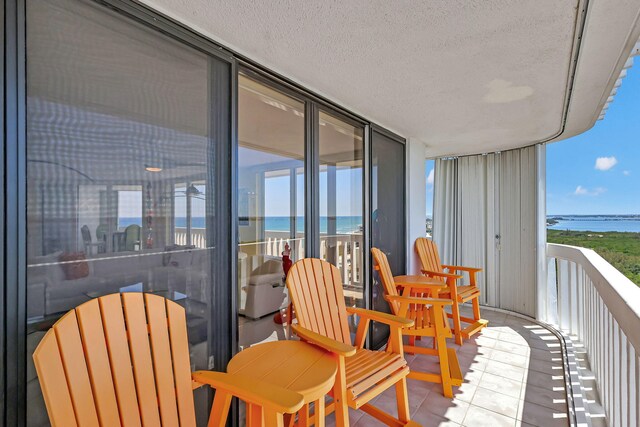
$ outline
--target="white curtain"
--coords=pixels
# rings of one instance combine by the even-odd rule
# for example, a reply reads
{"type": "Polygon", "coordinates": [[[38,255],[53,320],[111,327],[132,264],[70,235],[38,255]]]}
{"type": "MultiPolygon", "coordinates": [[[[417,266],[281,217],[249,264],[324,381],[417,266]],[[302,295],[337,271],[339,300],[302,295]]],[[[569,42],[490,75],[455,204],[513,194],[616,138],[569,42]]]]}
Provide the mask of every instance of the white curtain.
{"type": "Polygon", "coordinates": [[[542,169],[536,166],[544,159],[544,146],[507,151],[498,153],[437,160],[435,165],[434,212],[433,236],[440,249],[442,260],[446,263],[484,268],[479,277],[479,285],[481,289],[481,303],[518,312],[535,317],[537,277],[544,272],[538,272],[538,242],[547,240],[543,227],[539,227],[540,218],[539,201],[544,198],[537,184],[542,169]]]}

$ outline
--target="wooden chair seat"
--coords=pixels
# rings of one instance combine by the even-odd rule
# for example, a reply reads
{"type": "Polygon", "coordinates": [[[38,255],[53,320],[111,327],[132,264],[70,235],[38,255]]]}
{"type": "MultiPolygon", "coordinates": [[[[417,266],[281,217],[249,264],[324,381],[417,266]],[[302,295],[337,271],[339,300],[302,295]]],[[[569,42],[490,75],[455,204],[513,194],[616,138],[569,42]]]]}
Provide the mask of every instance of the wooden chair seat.
{"type": "Polygon", "coordinates": [[[454,349],[447,347],[446,338],[453,337],[448,323],[444,307],[454,303],[449,299],[424,297],[432,294],[432,290],[421,276],[412,281],[410,276],[403,276],[402,282],[396,282],[392,274],[388,260],[385,254],[377,248],[371,248],[375,268],[378,272],[385,294],[385,299],[388,301],[393,314],[413,321],[413,325],[405,327],[401,331],[403,335],[408,337],[408,343],[402,346],[407,353],[438,357],[440,373],[412,370],[407,377],[414,379],[442,384],[443,394],[447,397],[453,397],[452,386],[460,386],[462,382],[462,376],[458,360],[454,349]],[[416,338],[432,337],[434,344],[433,348],[416,345],[416,338]],[[402,295],[398,292],[401,287],[402,295]]]}
{"type": "Polygon", "coordinates": [[[463,338],[467,339],[472,335],[478,332],[487,325],[488,321],[481,319],[479,302],[480,292],[477,281],[477,275],[483,269],[442,264],[440,258],[437,246],[432,240],[425,238],[418,238],[415,243],[415,249],[419,257],[422,268],[422,273],[428,277],[442,281],[448,287],[438,293],[439,297],[450,299],[454,302],[452,309],[452,313],[448,315],[453,321],[453,326],[456,344],[461,345],[463,338]],[[472,302],[473,315],[470,319],[460,315],[459,303],[472,302]],[[465,272],[469,275],[469,285],[458,285],[458,281],[462,279],[465,272]],[[461,322],[469,325],[463,328],[461,322]]]}
{"type": "MultiPolygon", "coordinates": [[[[480,294],[480,290],[475,286],[466,285],[464,286],[457,286],[457,301],[463,303],[478,297],[480,294]]],[[[442,298],[446,298],[451,299],[451,292],[447,289],[446,289],[439,292],[439,296],[442,298]]]]}
{"type": "Polygon", "coordinates": [[[410,416],[406,378],[411,374],[404,356],[402,341],[402,329],[411,327],[414,322],[406,318],[356,307],[346,307],[340,271],[333,265],[320,259],[306,258],[295,263],[288,272],[286,283],[299,323],[291,326],[293,332],[302,340],[320,347],[334,354],[338,364],[335,383],[332,391],[333,401],[328,407],[326,414],[335,411],[336,427],[349,426],[349,407],[363,411],[387,425],[396,427],[417,425],[410,421],[410,416]],[[371,321],[380,322],[389,326],[390,339],[385,351],[372,351],[364,348],[371,321]],[[369,403],[376,397],[391,387],[395,388],[397,411],[393,415],[369,403]],[[349,316],[358,316],[356,335],[352,337],[349,326],[349,316]]]}
{"type": "Polygon", "coordinates": [[[253,405],[260,411],[261,421],[255,424],[280,427],[284,424],[283,413],[295,413],[303,405],[303,395],[250,377],[210,371],[191,372],[185,309],[176,303],[156,295],[137,293],[114,294],[91,300],[70,311],[55,323],[40,342],[33,355],[35,366],[52,426],[173,426],[196,427],[193,389],[207,384],[216,390],[209,422],[209,426],[224,426],[233,396],[253,405]]]}
{"type": "Polygon", "coordinates": [[[386,379],[409,373],[409,369],[406,360],[398,354],[370,350],[358,348],[355,355],[346,359],[346,384],[349,399],[355,401],[373,386],[386,379]]]}

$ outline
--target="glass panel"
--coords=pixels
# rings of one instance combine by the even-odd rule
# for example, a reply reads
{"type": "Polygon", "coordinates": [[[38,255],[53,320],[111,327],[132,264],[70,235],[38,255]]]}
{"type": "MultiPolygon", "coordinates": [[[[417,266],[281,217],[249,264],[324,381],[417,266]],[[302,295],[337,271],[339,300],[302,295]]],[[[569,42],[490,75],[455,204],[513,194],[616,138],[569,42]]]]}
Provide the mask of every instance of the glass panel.
{"type": "Polygon", "coordinates": [[[285,339],[285,333],[279,312],[288,301],[283,279],[287,261],[285,257],[288,249],[290,261],[294,262],[304,256],[304,158],[305,136],[304,103],[290,97],[241,74],[239,81],[238,223],[239,227],[238,276],[239,346],[244,347],[263,341],[285,339]]]}
{"type": "MultiPolygon", "coordinates": [[[[404,200],[405,178],[404,168],[405,160],[404,145],[375,131],[372,134],[371,148],[372,152],[372,198],[371,202],[372,210],[371,226],[372,234],[371,247],[377,247],[387,255],[394,276],[405,274],[406,259],[405,238],[405,204],[404,200]]],[[[383,288],[376,271],[373,275],[372,298],[372,310],[390,312],[389,306],[384,297],[383,288]]],[[[371,342],[373,347],[378,347],[386,343],[388,332],[388,326],[374,322],[371,333],[371,342]]]]}
{"type": "Polygon", "coordinates": [[[319,115],[319,148],[320,170],[319,184],[320,192],[320,257],[336,265],[341,274],[347,306],[364,307],[363,278],[363,154],[364,150],[363,128],[354,126],[322,111],[319,115]]]}
{"type": "MultiPolygon", "coordinates": [[[[213,162],[228,145],[210,125],[218,99],[228,96],[211,88],[224,67],[205,55],[91,2],[68,0],[28,0],[27,5],[27,139],[27,216],[28,238],[27,247],[28,373],[27,426],[48,425],[31,354],[46,331],[63,313],[91,299],[114,292],[145,291],[168,297],[186,308],[192,369],[208,369],[214,346],[213,319],[212,287],[220,280],[228,284],[229,266],[214,262],[223,250],[214,247],[214,238],[228,235],[228,224],[214,227],[216,191],[212,184],[220,166],[213,162]]],[[[208,391],[196,391],[198,419],[203,425],[208,417],[208,391]]]]}
{"type": "Polygon", "coordinates": [[[435,160],[425,160],[426,181],[427,182],[426,191],[426,237],[432,237],[433,233],[432,224],[433,226],[433,208],[434,190],[434,186],[435,160]]]}

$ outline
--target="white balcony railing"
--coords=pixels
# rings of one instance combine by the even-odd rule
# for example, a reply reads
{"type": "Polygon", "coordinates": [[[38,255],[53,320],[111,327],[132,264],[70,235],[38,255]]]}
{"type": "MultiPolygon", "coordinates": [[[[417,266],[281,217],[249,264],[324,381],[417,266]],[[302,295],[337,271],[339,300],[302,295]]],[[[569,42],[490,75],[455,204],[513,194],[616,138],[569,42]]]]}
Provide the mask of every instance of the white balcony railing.
{"type": "MultiPolygon", "coordinates": [[[[362,234],[342,234],[332,235],[320,234],[320,258],[325,259],[333,263],[337,266],[341,273],[343,285],[348,286],[358,287],[362,286],[362,248],[363,238],[362,234]]],[[[287,242],[295,253],[300,254],[296,257],[299,259],[304,257],[304,235],[301,233],[297,234],[295,239],[289,239],[289,232],[271,231],[266,231],[265,236],[266,254],[273,256],[280,256],[287,242]]]]}
{"type": "MultiPolygon", "coordinates": [[[[327,259],[335,264],[340,271],[345,286],[361,287],[363,276],[362,255],[363,234],[341,234],[329,236],[321,233],[320,254],[321,259],[327,259]]],[[[284,250],[285,244],[289,244],[297,260],[304,257],[304,236],[301,232],[291,239],[288,231],[265,231],[265,241],[250,244],[263,246],[258,250],[262,254],[279,257],[284,250]]],[[[198,248],[206,248],[206,242],[205,229],[193,228],[191,232],[191,244],[198,248]]],[[[174,240],[177,245],[188,245],[187,228],[176,228],[174,240]]]]}
{"type": "MultiPolygon", "coordinates": [[[[547,255],[549,264],[547,312],[545,320],[578,341],[585,348],[590,367],[597,384],[601,402],[610,426],[625,426],[640,425],[640,289],[614,267],[591,249],[557,244],[547,244],[547,255]]],[[[570,369],[580,370],[576,365],[570,369]]]]}

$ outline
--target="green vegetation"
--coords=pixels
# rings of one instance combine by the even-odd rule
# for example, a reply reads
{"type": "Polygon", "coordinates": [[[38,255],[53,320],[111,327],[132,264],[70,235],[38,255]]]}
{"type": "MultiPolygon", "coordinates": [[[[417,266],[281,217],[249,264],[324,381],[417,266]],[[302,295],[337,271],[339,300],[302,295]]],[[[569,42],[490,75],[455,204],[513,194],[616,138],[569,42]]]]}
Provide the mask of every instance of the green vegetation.
{"type": "Polygon", "coordinates": [[[640,233],[626,232],[601,232],[577,231],[547,230],[547,241],[550,243],[556,243],[583,247],[593,249],[600,255],[636,284],[640,286],[640,233]]]}

